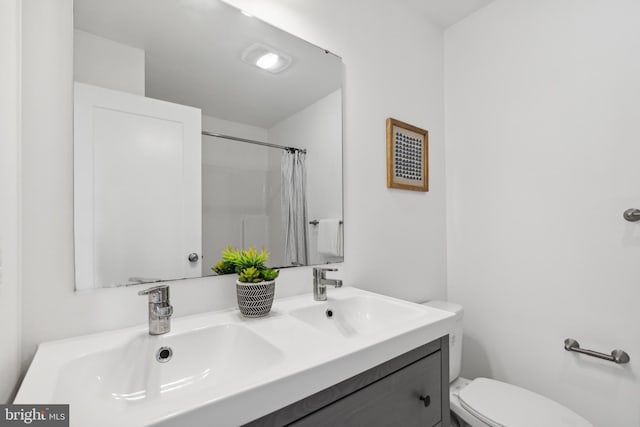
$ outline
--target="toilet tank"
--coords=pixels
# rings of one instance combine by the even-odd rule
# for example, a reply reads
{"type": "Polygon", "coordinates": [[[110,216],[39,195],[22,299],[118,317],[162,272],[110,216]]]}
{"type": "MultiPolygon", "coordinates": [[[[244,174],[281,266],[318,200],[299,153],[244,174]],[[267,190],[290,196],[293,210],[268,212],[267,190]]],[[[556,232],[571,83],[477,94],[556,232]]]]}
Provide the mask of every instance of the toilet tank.
{"type": "Polygon", "coordinates": [[[449,336],[450,375],[450,383],[460,375],[461,368],[462,348],[463,329],[462,328],[463,308],[461,305],[454,303],[445,301],[431,300],[422,304],[424,305],[456,314],[454,319],[455,323],[453,329],[449,336]]]}

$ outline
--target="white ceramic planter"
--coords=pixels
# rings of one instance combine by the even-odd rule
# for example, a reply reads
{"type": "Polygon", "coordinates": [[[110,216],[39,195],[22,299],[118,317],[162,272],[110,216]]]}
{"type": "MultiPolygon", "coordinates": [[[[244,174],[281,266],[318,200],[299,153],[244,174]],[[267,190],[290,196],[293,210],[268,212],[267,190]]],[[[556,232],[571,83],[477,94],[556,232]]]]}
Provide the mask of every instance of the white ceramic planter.
{"type": "Polygon", "coordinates": [[[237,280],[236,285],[238,306],[243,316],[252,318],[266,316],[270,311],[273,303],[275,291],[275,280],[258,282],[259,283],[245,283],[237,280]]]}

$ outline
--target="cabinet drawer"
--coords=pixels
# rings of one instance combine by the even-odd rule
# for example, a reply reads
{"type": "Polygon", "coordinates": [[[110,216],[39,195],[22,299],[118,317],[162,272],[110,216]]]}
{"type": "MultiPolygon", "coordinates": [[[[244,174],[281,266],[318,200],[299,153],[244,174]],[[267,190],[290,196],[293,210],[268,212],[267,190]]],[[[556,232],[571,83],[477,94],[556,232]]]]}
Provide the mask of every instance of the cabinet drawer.
{"type": "Polygon", "coordinates": [[[339,426],[407,426],[436,426],[441,420],[441,351],[419,360],[398,371],[311,414],[289,425],[299,427],[324,426],[334,425],[339,426]],[[428,405],[419,397],[426,397],[428,405]]]}

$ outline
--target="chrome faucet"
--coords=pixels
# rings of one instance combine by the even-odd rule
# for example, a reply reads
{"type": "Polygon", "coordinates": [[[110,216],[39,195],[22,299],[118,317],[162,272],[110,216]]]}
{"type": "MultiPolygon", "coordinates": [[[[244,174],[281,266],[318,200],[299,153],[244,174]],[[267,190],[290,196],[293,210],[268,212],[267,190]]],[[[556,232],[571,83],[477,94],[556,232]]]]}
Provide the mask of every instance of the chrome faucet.
{"type": "Polygon", "coordinates": [[[326,279],[326,272],[331,271],[338,271],[338,269],[332,268],[319,268],[317,267],[313,269],[313,286],[314,300],[319,301],[326,301],[327,297],[326,286],[330,285],[337,288],[342,287],[342,280],[332,279],[326,279]]]}
{"type": "Polygon", "coordinates": [[[145,290],[139,291],[138,295],[149,295],[148,307],[149,335],[160,335],[170,332],[170,319],[173,313],[173,308],[169,302],[169,285],[160,285],[145,290]]]}

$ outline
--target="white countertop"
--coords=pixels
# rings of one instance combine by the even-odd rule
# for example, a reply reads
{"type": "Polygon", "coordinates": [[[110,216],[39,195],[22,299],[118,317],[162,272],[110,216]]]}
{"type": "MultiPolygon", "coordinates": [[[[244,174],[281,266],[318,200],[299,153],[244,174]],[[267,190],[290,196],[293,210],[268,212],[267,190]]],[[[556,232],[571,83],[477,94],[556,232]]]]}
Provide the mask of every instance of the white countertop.
{"type": "Polygon", "coordinates": [[[242,318],[237,308],[172,319],[172,332],[159,336],[148,336],[147,325],[40,344],[14,403],[44,404],[69,403],[71,425],[78,427],[102,426],[185,425],[235,426],[251,421],[328,387],[449,333],[453,325],[452,313],[348,287],[329,291],[328,302],[317,302],[308,294],[276,300],[269,316],[257,319],[242,318]],[[357,306],[359,321],[376,326],[353,334],[330,333],[313,327],[291,314],[301,310],[317,310],[339,306],[358,299],[381,301],[393,311],[366,312],[367,307],[357,306]],[[162,366],[155,361],[154,353],[161,346],[172,346],[175,358],[162,366]],[[173,369],[170,380],[161,369],[173,369]],[[136,393],[120,393],[121,390],[136,390],[136,393]]]}

